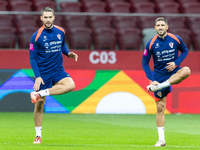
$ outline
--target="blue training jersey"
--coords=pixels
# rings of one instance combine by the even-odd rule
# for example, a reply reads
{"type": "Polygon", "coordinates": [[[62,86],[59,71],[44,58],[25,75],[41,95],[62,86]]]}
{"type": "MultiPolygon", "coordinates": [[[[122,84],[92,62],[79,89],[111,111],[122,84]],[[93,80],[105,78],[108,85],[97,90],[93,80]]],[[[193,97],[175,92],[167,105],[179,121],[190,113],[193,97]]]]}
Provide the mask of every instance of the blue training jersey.
{"type": "Polygon", "coordinates": [[[157,35],[150,40],[147,44],[143,54],[142,63],[142,65],[148,79],[152,81],[156,80],[157,81],[159,80],[160,76],[166,75],[170,75],[177,71],[180,67],[181,62],[183,61],[188,54],[188,49],[185,44],[179,36],[170,33],[166,33],[168,34],[164,37],[164,39],[161,38],[157,35]],[[173,70],[175,71],[170,72],[166,69],[165,68],[169,62],[174,62],[176,66],[177,67],[173,70]],[[153,59],[154,65],[154,76],[153,76],[149,66],[149,62],[152,55],[153,59]],[[179,56],[178,49],[181,53],[179,56]],[[155,76],[157,76],[157,79],[155,79],[155,76]]]}
{"type": "Polygon", "coordinates": [[[51,29],[47,29],[43,26],[33,34],[30,43],[29,51],[30,53],[30,62],[36,78],[41,76],[42,75],[51,74],[58,70],[62,69],[64,70],[63,64],[62,53],[68,56],[69,51],[65,42],[65,33],[64,29],[58,26],[54,25],[51,29]]]}

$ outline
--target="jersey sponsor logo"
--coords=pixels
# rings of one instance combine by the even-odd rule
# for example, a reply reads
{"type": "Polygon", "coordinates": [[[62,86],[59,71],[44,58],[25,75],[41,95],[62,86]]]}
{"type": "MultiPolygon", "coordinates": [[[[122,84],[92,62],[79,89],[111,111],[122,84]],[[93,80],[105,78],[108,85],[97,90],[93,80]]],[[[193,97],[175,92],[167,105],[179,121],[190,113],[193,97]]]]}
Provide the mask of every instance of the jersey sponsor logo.
{"type": "Polygon", "coordinates": [[[147,56],[147,50],[145,48],[143,55],[146,56],[147,56]]]}
{"type": "Polygon", "coordinates": [[[33,52],[34,48],[34,44],[30,43],[29,48],[29,50],[32,50],[33,52]]]}
{"type": "Polygon", "coordinates": [[[169,45],[172,49],[174,45],[174,43],[172,42],[170,42],[169,45]]]}
{"type": "Polygon", "coordinates": [[[47,40],[47,36],[43,36],[43,41],[46,41],[47,40]]]}
{"type": "Polygon", "coordinates": [[[58,39],[61,40],[61,35],[59,34],[57,34],[58,39]]]}

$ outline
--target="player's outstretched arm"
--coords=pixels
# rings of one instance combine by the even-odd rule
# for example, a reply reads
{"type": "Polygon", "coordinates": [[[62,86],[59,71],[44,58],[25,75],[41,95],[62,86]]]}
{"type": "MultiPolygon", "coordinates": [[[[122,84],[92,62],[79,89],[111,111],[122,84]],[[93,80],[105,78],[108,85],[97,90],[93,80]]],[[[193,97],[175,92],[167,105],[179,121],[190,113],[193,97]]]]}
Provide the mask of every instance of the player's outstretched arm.
{"type": "Polygon", "coordinates": [[[78,59],[78,55],[77,54],[73,52],[69,52],[68,55],[69,57],[75,59],[76,63],[78,59]]]}

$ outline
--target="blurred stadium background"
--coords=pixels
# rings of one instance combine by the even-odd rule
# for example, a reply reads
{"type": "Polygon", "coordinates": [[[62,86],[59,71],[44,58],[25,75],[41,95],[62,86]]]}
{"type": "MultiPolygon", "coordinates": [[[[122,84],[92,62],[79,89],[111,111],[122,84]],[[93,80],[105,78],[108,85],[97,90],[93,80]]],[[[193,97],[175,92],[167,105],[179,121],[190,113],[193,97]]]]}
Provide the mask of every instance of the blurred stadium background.
{"type": "Polygon", "coordinates": [[[153,37],[156,33],[153,27],[155,18],[162,16],[167,18],[169,25],[169,31],[180,36],[186,44],[190,52],[183,64],[189,66],[192,71],[191,76],[185,81],[178,85],[173,86],[172,93],[168,96],[166,113],[184,113],[199,114],[200,100],[200,64],[199,60],[200,56],[200,0],[170,0],[166,1],[160,0],[6,0],[0,0],[0,103],[0,112],[33,111],[33,104],[30,103],[29,92],[33,90],[34,76],[29,61],[29,53],[28,49],[31,36],[43,24],[40,20],[40,11],[45,7],[50,7],[54,9],[56,17],[54,24],[61,26],[66,30],[66,42],[71,51],[75,51],[79,56],[79,60],[77,64],[64,57],[64,66],[76,83],[76,88],[73,92],[59,96],[49,96],[45,106],[45,112],[50,113],[92,113],[137,114],[155,114],[156,110],[153,95],[146,92],[145,86],[149,84],[142,69],[141,61],[143,50],[148,40],[153,37]],[[25,105],[20,105],[19,100],[25,105]]]}

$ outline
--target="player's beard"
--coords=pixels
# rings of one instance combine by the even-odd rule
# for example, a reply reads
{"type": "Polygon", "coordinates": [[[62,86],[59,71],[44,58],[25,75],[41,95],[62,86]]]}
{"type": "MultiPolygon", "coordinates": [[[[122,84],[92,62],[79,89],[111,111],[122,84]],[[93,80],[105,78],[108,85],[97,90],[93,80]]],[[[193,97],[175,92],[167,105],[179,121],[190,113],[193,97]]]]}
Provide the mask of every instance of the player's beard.
{"type": "Polygon", "coordinates": [[[43,22],[43,26],[44,25],[46,29],[51,29],[53,25],[53,23],[48,22],[45,24],[43,22]],[[50,26],[45,25],[48,23],[50,23],[50,26]]]}
{"type": "Polygon", "coordinates": [[[166,34],[166,31],[163,31],[163,33],[159,33],[159,31],[157,31],[157,34],[162,37],[163,36],[166,34]]]}

